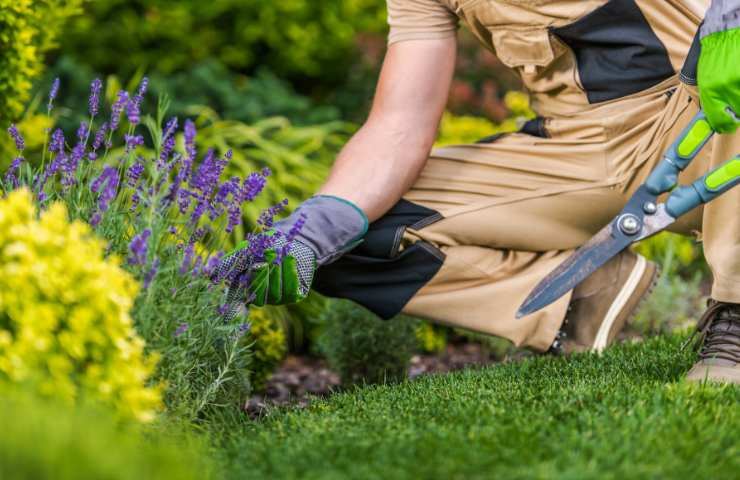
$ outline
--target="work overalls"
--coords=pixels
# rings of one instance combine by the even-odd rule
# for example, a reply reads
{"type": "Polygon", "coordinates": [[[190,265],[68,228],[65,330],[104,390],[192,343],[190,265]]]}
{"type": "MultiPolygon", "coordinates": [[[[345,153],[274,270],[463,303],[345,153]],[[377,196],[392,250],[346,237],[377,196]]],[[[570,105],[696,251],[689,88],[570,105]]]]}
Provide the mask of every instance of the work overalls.
{"type": "MultiPolygon", "coordinates": [[[[515,312],[534,285],[614,217],[643,181],[669,145],[697,111],[696,66],[700,46],[696,34],[708,0],[460,0],[455,11],[477,37],[522,78],[537,116],[517,133],[492,137],[472,145],[457,145],[434,150],[417,183],[387,215],[372,224],[363,244],[336,262],[319,270],[315,284],[317,290],[330,296],[352,299],[387,319],[400,311],[444,324],[504,337],[519,345],[545,351],[550,346],[566,315],[570,294],[527,318],[515,319],[515,312]]],[[[740,189],[736,189],[685,216],[672,229],[681,233],[702,232],[705,254],[714,275],[712,298],[740,304],[740,189]]],[[[684,184],[740,151],[740,134],[716,136],[681,177],[684,184]]]]}

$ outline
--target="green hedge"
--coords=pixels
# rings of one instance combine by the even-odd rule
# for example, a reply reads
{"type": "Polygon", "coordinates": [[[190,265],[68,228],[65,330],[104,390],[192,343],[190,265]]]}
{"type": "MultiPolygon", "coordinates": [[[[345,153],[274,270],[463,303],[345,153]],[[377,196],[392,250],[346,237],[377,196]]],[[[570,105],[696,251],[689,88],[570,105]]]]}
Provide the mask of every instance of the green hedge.
{"type": "Polygon", "coordinates": [[[257,65],[269,67],[280,76],[320,78],[341,77],[354,52],[357,32],[381,31],[385,26],[385,3],[381,0],[327,0],[319,2],[304,0],[285,0],[278,2],[231,0],[210,1],[186,0],[175,2],[164,0],[108,0],[88,3],[87,14],[75,20],[65,37],[65,50],[104,73],[134,74],[138,69],[168,73],[184,70],[203,59],[216,59],[234,71],[249,72],[257,65]]]}

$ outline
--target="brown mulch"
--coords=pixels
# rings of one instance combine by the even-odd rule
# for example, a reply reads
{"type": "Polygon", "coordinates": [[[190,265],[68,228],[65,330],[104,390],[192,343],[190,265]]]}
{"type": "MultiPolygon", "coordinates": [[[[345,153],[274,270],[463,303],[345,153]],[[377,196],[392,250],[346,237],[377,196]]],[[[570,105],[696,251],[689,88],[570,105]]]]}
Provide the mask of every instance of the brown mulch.
{"type": "MultiPolygon", "coordinates": [[[[296,406],[302,409],[309,405],[312,399],[326,397],[342,389],[339,376],[328,368],[325,361],[314,357],[290,355],[286,358],[283,363],[272,375],[268,381],[264,392],[250,398],[243,407],[252,419],[261,416],[272,407],[283,406],[296,406]]],[[[476,343],[464,343],[460,344],[449,344],[444,351],[436,354],[425,354],[412,357],[409,369],[409,378],[413,379],[425,374],[444,373],[471,367],[478,367],[495,363],[500,360],[495,359],[484,347],[476,343]]]]}

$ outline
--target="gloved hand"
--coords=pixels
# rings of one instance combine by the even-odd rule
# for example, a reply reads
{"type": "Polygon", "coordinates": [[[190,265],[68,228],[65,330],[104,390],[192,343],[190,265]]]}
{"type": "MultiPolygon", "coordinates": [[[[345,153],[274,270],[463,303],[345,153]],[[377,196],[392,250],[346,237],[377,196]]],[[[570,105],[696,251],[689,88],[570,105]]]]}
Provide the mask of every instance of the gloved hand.
{"type": "Polygon", "coordinates": [[[305,202],[288,218],[276,223],[268,235],[272,237],[272,244],[265,250],[262,258],[255,258],[254,251],[246,241],[238,245],[234,252],[224,258],[216,271],[217,278],[230,280],[224,314],[229,318],[239,314],[239,309],[246,303],[262,306],[267,304],[278,305],[298,302],[308,295],[316,267],[330,263],[359,244],[368,227],[368,220],[363,211],[346,200],[331,196],[319,195],[311,198],[305,202]]]}
{"type": "Polygon", "coordinates": [[[706,15],[700,34],[702,48],[698,66],[698,82],[701,105],[711,126],[719,133],[734,133],[740,124],[740,69],[737,64],[740,60],[740,2],[736,0],[714,0],[706,15]]]}

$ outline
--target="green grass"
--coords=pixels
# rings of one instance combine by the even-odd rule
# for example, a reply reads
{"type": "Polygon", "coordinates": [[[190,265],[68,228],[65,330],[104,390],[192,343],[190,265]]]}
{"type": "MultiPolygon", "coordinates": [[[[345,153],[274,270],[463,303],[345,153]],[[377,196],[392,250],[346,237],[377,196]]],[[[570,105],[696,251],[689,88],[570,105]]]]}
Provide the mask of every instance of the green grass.
{"type": "Polygon", "coordinates": [[[309,410],[277,410],[262,421],[235,432],[224,450],[230,477],[243,478],[481,478],[736,478],[740,469],[740,388],[689,384],[680,380],[692,361],[691,351],[680,351],[682,336],[657,337],[641,344],[624,345],[607,350],[602,356],[582,355],[567,359],[539,358],[473,371],[426,377],[399,385],[361,388],[314,404],[309,410]]]}

